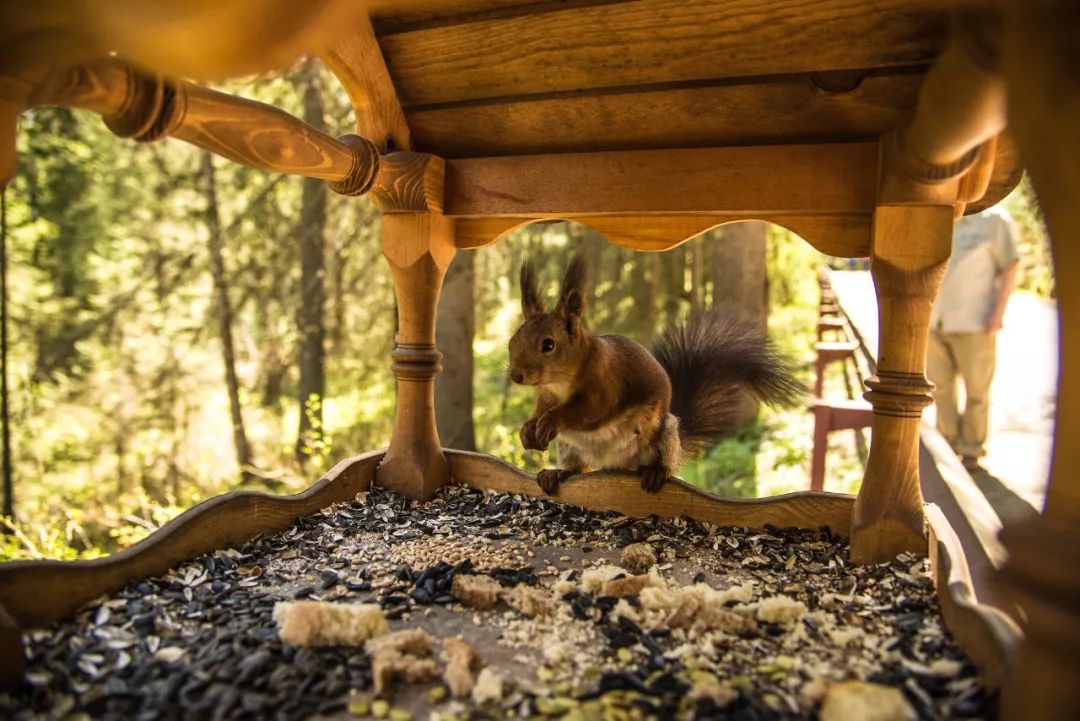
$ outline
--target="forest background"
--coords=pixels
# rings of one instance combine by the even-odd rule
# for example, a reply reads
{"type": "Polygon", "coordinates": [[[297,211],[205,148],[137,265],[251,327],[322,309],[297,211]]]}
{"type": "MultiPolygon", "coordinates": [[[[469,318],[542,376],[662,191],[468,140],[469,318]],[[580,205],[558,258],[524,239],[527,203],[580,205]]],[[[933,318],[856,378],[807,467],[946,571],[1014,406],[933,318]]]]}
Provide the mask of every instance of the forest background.
{"type": "MultiPolygon", "coordinates": [[[[241,487],[288,494],[305,488],[338,459],[388,444],[396,391],[388,363],[395,330],[394,289],[379,250],[379,214],[367,200],[335,196],[321,181],[269,175],[224,161],[175,140],[143,145],[113,137],[96,116],[66,109],[39,109],[22,116],[18,175],[5,194],[12,483],[0,522],[0,559],[99,557],[132,543],[201,499],[241,487]]],[[[516,433],[532,408],[532,392],[508,384],[506,343],[521,319],[516,279],[521,260],[531,257],[553,293],[569,254],[583,247],[593,269],[588,326],[647,342],[658,330],[698,309],[725,309],[764,325],[809,383],[815,335],[818,269],[832,261],[783,228],[746,222],[718,228],[663,254],[637,253],[613,246],[580,224],[550,223],[527,226],[489,249],[458,252],[448,273],[439,310],[439,345],[446,367],[437,384],[439,431],[445,446],[486,451],[532,471],[544,466],[545,456],[522,450],[516,433]]],[[[740,432],[685,468],[682,477],[710,491],[742,498],[800,490],[808,485],[812,420],[805,408],[763,409],[740,432]]],[[[332,74],[311,60],[282,75],[232,83],[225,90],[276,105],[335,135],[352,131],[351,107],[332,74]]],[[[1004,203],[1017,223],[1022,251],[1020,288],[1045,296],[1053,294],[1049,255],[1033,195],[1025,181],[1004,203]]],[[[827,490],[855,492],[865,451],[846,433],[831,438],[827,490]]]]}

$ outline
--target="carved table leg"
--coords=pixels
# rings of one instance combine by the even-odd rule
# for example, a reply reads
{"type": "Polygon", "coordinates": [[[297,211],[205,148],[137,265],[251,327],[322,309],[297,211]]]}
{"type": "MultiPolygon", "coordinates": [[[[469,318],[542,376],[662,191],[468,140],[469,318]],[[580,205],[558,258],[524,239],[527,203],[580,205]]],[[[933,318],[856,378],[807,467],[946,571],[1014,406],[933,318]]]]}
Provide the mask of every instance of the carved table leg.
{"type": "Polygon", "coordinates": [[[870,389],[865,398],[873,405],[872,442],[865,474],[854,508],[851,553],[855,563],[883,562],[904,551],[927,551],[918,467],[919,430],[922,410],[932,402],[932,384],[924,377],[931,307],[941,281],[951,249],[952,206],[925,205],[879,206],[875,211],[871,268],[878,300],[880,334],[876,375],[866,381],[870,389]]]}
{"type": "Polygon", "coordinates": [[[435,347],[436,308],[445,272],[456,252],[454,222],[441,213],[443,164],[440,159],[417,153],[398,153],[385,156],[373,194],[383,211],[381,249],[391,267],[397,300],[399,325],[392,368],[398,382],[397,403],[392,441],[376,475],[376,483],[415,499],[427,500],[449,480],[449,468],[437,433],[434,408],[434,380],[441,368],[441,355],[435,347]]]}

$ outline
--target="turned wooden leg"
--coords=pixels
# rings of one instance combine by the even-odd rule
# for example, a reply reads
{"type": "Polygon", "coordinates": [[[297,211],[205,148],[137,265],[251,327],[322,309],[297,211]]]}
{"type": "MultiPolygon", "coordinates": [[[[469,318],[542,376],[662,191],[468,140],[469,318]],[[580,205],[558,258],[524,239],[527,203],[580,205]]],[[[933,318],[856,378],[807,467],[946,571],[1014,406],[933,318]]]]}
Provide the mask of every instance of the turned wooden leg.
{"type": "Polygon", "coordinates": [[[441,214],[442,160],[416,153],[398,153],[386,157],[374,194],[383,212],[380,249],[391,266],[397,299],[399,324],[392,368],[398,383],[396,412],[392,439],[385,457],[375,475],[378,484],[413,498],[427,500],[449,480],[449,468],[437,433],[434,406],[434,380],[441,368],[441,355],[435,347],[435,323],[437,303],[445,273],[455,253],[454,222],[441,214]],[[424,212],[401,212],[407,210],[422,208],[424,212]]]}
{"type": "Polygon", "coordinates": [[[1009,555],[1000,578],[1025,612],[1024,641],[1003,690],[1002,721],[1047,721],[1080,718],[1080,662],[1076,661],[1080,640],[1080,372],[1080,287],[1068,277],[1080,267],[1080,135],[1080,77],[1077,73],[1076,5],[1069,0],[1032,0],[1010,4],[1005,25],[1004,58],[1011,120],[1024,163],[1029,170],[1053,243],[1053,261],[1061,282],[1057,284],[1061,331],[1059,391],[1051,476],[1043,516],[1021,525],[1005,527],[1002,538],[1009,555]]]}
{"type": "Polygon", "coordinates": [[[854,508],[850,555],[856,563],[885,562],[904,550],[925,553],[927,548],[918,467],[919,426],[923,409],[932,402],[932,384],[924,377],[930,313],[951,250],[952,206],[924,205],[880,206],[875,210],[871,267],[879,305],[879,341],[877,374],[866,381],[870,390],[865,397],[873,405],[872,440],[866,471],[854,508]]]}

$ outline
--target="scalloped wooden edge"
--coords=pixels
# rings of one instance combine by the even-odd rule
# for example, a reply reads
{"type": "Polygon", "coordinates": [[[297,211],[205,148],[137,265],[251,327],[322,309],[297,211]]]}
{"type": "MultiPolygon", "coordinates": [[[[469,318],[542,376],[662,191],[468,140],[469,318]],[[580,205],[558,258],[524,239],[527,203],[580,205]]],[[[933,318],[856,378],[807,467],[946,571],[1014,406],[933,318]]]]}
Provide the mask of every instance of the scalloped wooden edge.
{"type": "MultiPolygon", "coordinates": [[[[164,573],[179,563],[206,552],[239,545],[263,533],[282,531],[297,519],[370,489],[384,449],[342,460],[309,489],[289,497],[243,491],[221,495],[198,504],[130,548],[103,559],[70,562],[52,561],[13,562],[0,565],[0,605],[21,628],[44,627],[64,618],[86,602],[123,587],[132,580],[164,573]]],[[[854,496],[843,494],[800,492],[764,499],[725,499],[699,490],[680,480],[668,483],[656,494],[642,494],[637,476],[628,473],[594,472],[570,478],[554,497],[543,494],[532,475],[489,455],[446,449],[452,481],[473,488],[545,498],[590,509],[615,511],[632,516],[692,517],[698,521],[720,525],[760,528],[765,526],[811,528],[827,526],[838,535],[849,536],[854,496]]],[[[997,688],[1005,680],[1022,635],[1018,626],[1002,611],[976,601],[964,553],[956,535],[938,506],[928,503],[926,513],[930,534],[929,550],[935,583],[946,626],[980,669],[987,684],[997,688]]],[[[0,666],[5,671],[21,668],[21,653],[8,648],[0,656],[0,666]]]]}
{"type": "Polygon", "coordinates": [[[936,504],[926,504],[925,510],[929,531],[929,555],[934,582],[946,627],[979,669],[985,684],[998,689],[1007,679],[1023,636],[1021,629],[1008,615],[996,607],[979,603],[975,594],[965,555],[959,539],[941,509],[936,504]]]}
{"type": "Polygon", "coordinates": [[[242,544],[261,534],[285,529],[301,516],[312,514],[334,503],[351,500],[358,493],[369,489],[384,451],[378,450],[341,461],[309,488],[290,497],[247,491],[232,492],[206,500],[189,509],[134,545],[108,557],[86,561],[34,561],[12,562],[0,565],[0,604],[22,629],[46,626],[64,618],[88,601],[121,588],[132,580],[164,573],[179,563],[201,554],[242,544]]]}
{"type": "Polygon", "coordinates": [[[482,490],[516,493],[596,510],[611,510],[630,516],[645,517],[654,514],[663,517],[687,516],[703,522],[719,525],[761,528],[767,525],[816,529],[826,525],[838,536],[849,536],[854,499],[852,495],[805,491],[758,499],[735,499],[723,498],[700,490],[680,480],[670,481],[656,494],[642,492],[639,477],[629,473],[600,471],[574,476],[562,484],[557,495],[549,496],[540,489],[534,476],[492,456],[464,451],[446,450],[452,480],[482,490]]]}

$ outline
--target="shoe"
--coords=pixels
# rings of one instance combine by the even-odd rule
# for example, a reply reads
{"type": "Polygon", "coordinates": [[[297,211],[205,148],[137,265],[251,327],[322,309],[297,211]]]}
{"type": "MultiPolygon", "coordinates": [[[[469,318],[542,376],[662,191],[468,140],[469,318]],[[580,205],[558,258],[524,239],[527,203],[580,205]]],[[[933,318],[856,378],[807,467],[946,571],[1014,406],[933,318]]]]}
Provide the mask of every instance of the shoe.
{"type": "Polygon", "coordinates": [[[970,472],[981,470],[981,468],[978,457],[974,456],[962,456],[961,459],[964,468],[970,472]]]}

